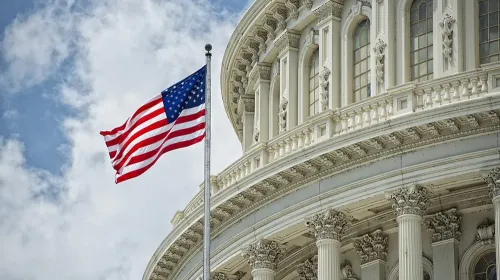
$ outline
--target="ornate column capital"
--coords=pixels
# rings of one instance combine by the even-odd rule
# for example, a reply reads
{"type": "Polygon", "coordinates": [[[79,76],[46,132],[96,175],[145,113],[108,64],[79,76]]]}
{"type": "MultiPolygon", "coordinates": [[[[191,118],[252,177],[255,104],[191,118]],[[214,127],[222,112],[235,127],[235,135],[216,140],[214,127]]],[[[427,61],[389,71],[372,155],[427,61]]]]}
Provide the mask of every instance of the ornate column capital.
{"type": "Polygon", "coordinates": [[[426,189],[414,184],[408,186],[400,188],[396,190],[391,194],[387,195],[387,199],[392,203],[392,207],[396,212],[397,216],[408,214],[423,216],[430,202],[428,193],[426,189]]]}
{"type": "Polygon", "coordinates": [[[437,242],[451,239],[460,240],[461,233],[460,229],[461,227],[462,217],[456,209],[451,209],[445,212],[439,212],[430,217],[426,218],[426,223],[428,232],[430,232],[432,236],[432,242],[437,242]]]}
{"type": "Polygon", "coordinates": [[[236,276],[232,275],[228,275],[224,273],[218,272],[211,274],[210,280],[236,280],[237,278],[236,276]]]}
{"type": "Polygon", "coordinates": [[[238,101],[238,112],[240,115],[245,112],[254,112],[255,110],[255,99],[253,95],[245,94],[246,95],[241,95],[238,101]]]}
{"type": "Polygon", "coordinates": [[[306,220],[306,226],[308,227],[318,240],[327,239],[331,239],[336,240],[340,242],[342,237],[346,230],[349,224],[344,214],[336,211],[332,209],[328,209],[322,213],[314,215],[306,220]]]}
{"type": "Polygon", "coordinates": [[[317,255],[297,265],[297,271],[300,277],[300,280],[317,280],[318,270],[318,257],[317,255]]]}
{"type": "Polygon", "coordinates": [[[288,30],[282,34],[276,41],[275,45],[276,45],[279,51],[279,55],[280,55],[285,51],[289,49],[297,50],[299,49],[300,41],[300,33],[295,32],[295,31],[288,30]]]}
{"type": "Polygon", "coordinates": [[[255,64],[254,68],[251,73],[251,80],[254,81],[260,80],[261,81],[267,81],[271,80],[271,70],[272,72],[271,64],[260,62],[262,63],[259,63],[255,64]]]}
{"type": "Polygon", "coordinates": [[[482,175],[483,180],[487,183],[489,190],[489,192],[492,198],[496,198],[496,197],[500,196],[500,168],[498,167],[497,167],[487,174],[482,175]]]}
{"type": "Polygon", "coordinates": [[[333,16],[334,17],[340,19],[342,14],[342,12],[344,5],[344,0],[330,0],[325,3],[316,9],[315,8],[314,12],[318,18],[318,24],[320,24],[328,19],[333,16]]]}
{"type": "Polygon", "coordinates": [[[357,253],[361,260],[361,265],[375,260],[379,260],[386,261],[387,259],[388,247],[387,249],[388,238],[386,234],[380,229],[372,233],[363,236],[354,240],[354,246],[357,253]]]}
{"type": "Polygon", "coordinates": [[[276,241],[272,241],[265,239],[260,239],[255,243],[251,244],[242,252],[242,256],[250,265],[253,270],[262,268],[267,269],[276,270],[278,264],[284,257],[286,252],[276,241]]]}

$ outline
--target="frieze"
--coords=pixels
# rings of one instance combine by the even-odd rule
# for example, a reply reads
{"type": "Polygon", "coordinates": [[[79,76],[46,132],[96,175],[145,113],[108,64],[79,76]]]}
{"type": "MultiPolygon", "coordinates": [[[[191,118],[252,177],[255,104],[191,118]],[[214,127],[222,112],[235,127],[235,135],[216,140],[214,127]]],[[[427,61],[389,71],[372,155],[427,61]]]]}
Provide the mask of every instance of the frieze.
{"type": "Polygon", "coordinates": [[[375,232],[365,235],[359,238],[355,239],[354,243],[354,247],[361,261],[361,265],[372,261],[377,260],[387,261],[388,245],[388,239],[387,235],[381,230],[376,230],[375,232]]]}
{"type": "Polygon", "coordinates": [[[392,203],[392,206],[398,216],[409,214],[423,216],[430,202],[428,193],[426,189],[419,186],[415,184],[411,184],[411,185],[404,187],[399,188],[391,194],[387,195],[387,199],[392,203]]]}
{"type": "Polygon", "coordinates": [[[452,239],[459,241],[461,234],[461,229],[462,216],[458,213],[457,209],[451,209],[445,212],[439,212],[430,217],[426,219],[427,230],[431,233],[432,242],[437,242],[452,239]]]}
{"type": "Polygon", "coordinates": [[[342,237],[347,229],[350,223],[346,218],[344,213],[331,209],[328,209],[322,213],[316,214],[311,217],[306,219],[306,225],[315,236],[318,240],[327,239],[331,239],[341,241],[342,237]]]}
{"type": "Polygon", "coordinates": [[[282,247],[282,246],[275,241],[271,241],[266,239],[260,239],[255,243],[251,244],[242,252],[242,256],[251,266],[252,270],[257,269],[265,268],[266,269],[276,270],[279,262],[284,258],[286,251],[282,247]]]}

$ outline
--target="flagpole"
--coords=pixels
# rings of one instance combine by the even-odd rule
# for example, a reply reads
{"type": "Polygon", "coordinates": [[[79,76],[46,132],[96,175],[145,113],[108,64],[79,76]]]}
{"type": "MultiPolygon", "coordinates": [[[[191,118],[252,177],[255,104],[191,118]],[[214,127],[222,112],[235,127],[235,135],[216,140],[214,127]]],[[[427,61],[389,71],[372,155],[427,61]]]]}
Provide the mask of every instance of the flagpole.
{"type": "Polygon", "coordinates": [[[210,155],[211,133],[211,55],[212,46],[209,44],[205,44],[206,55],[206,60],[205,105],[206,116],[205,122],[204,157],[205,161],[204,180],[204,235],[203,280],[210,280],[210,155]]]}

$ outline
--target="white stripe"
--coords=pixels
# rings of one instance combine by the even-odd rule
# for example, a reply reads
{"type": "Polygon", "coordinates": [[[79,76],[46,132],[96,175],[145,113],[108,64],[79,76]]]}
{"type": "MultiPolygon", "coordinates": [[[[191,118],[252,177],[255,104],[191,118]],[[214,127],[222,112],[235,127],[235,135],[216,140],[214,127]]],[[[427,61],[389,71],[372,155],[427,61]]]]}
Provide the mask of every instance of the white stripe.
{"type": "Polygon", "coordinates": [[[205,129],[202,129],[190,134],[189,134],[174,138],[175,139],[170,139],[163,144],[161,149],[158,152],[158,153],[148,159],[138,163],[126,166],[120,170],[120,174],[117,174],[116,177],[117,179],[122,176],[128,173],[142,168],[146,166],[155,160],[159,155],[162,150],[170,145],[180,142],[191,140],[203,135],[205,133],[205,129]]]}
{"type": "Polygon", "coordinates": [[[142,154],[147,152],[156,148],[174,131],[185,129],[192,127],[205,122],[205,116],[201,116],[195,120],[183,123],[178,124],[174,124],[162,127],[151,131],[147,133],[143,134],[132,141],[125,149],[120,158],[115,158],[112,163],[114,167],[119,164],[132,149],[142,141],[168,131],[170,129],[172,130],[166,134],[164,138],[158,141],[147,146],[142,147],[133,153],[131,157],[128,158],[127,163],[123,166],[127,165],[129,160],[134,156],[142,154]]]}

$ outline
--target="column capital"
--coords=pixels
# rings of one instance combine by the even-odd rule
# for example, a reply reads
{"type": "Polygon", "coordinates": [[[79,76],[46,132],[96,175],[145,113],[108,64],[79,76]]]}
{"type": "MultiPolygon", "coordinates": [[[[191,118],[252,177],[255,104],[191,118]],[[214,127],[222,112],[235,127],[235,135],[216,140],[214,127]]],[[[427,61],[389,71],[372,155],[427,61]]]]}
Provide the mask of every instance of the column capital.
{"type": "Polygon", "coordinates": [[[339,19],[341,18],[342,12],[344,5],[344,0],[328,0],[328,1],[314,10],[314,12],[318,18],[318,24],[320,25],[332,17],[339,19]]]}
{"type": "Polygon", "coordinates": [[[425,220],[427,226],[427,230],[431,233],[432,242],[437,242],[452,239],[460,241],[462,216],[458,213],[457,209],[451,209],[444,212],[439,212],[429,217],[425,220]]]}
{"type": "Polygon", "coordinates": [[[275,241],[265,239],[261,239],[256,242],[250,245],[242,252],[242,256],[251,266],[252,270],[259,269],[269,269],[275,271],[279,262],[283,259],[286,252],[282,247],[282,246],[275,241]]]}
{"type": "Polygon", "coordinates": [[[299,49],[300,41],[300,33],[294,32],[296,31],[286,30],[276,41],[275,45],[276,45],[279,51],[278,52],[279,56],[281,56],[285,51],[290,50],[297,50],[299,49]]]}
{"type": "Polygon", "coordinates": [[[428,193],[426,189],[419,186],[415,184],[411,184],[411,185],[397,189],[392,194],[388,194],[386,198],[392,203],[392,207],[396,212],[397,216],[408,214],[423,216],[430,202],[428,193]]]}
{"type": "Polygon", "coordinates": [[[493,199],[499,196],[500,196],[500,167],[497,167],[488,173],[482,175],[483,180],[487,183],[489,190],[490,195],[493,199]]]}
{"type": "Polygon", "coordinates": [[[261,82],[265,81],[268,82],[271,80],[271,74],[272,68],[271,64],[262,62],[258,63],[256,63],[251,73],[250,74],[251,80],[256,82],[260,81],[261,82]]]}
{"type": "Polygon", "coordinates": [[[336,211],[332,209],[328,209],[322,213],[314,215],[306,220],[306,226],[308,227],[318,240],[329,239],[336,240],[340,242],[342,237],[346,230],[349,224],[344,214],[336,211]]]}
{"type": "Polygon", "coordinates": [[[246,94],[242,95],[241,95],[238,101],[238,113],[241,114],[248,112],[254,112],[255,110],[255,100],[254,95],[246,94]]]}
{"type": "Polygon", "coordinates": [[[318,274],[318,257],[317,255],[297,265],[297,271],[300,277],[300,280],[317,280],[318,274]]]}
{"type": "Polygon", "coordinates": [[[363,264],[378,260],[386,261],[387,259],[388,248],[387,247],[388,243],[388,239],[387,235],[383,231],[379,229],[374,232],[363,236],[359,238],[355,239],[354,244],[356,251],[361,260],[361,264],[363,264]]]}

